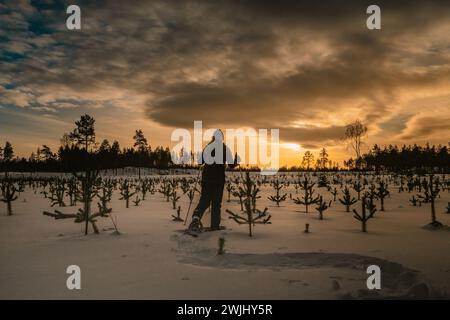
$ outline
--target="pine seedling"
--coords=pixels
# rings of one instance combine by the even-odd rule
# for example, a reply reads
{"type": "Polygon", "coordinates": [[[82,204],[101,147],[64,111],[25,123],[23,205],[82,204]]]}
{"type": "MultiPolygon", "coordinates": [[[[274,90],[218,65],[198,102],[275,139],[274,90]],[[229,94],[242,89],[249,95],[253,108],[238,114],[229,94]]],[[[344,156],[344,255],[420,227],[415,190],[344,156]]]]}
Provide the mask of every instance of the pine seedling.
{"type": "Polygon", "coordinates": [[[387,190],[387,186],[384,182],[380,182],[375,194],[380,200],[380,211],[385,211],[384,206],[384,201],[385,197],[389,195],[390,193],[388,189],[387,190]]]}
{"type": "Polygon", "coordinates": [[[24,186],[18,183],[14,183],[11,179],[7,178],[0,183],[1,195],[0,201],[6,203],[7,209],[7,215],[10,216],[13,214],[12,207],[12,202],[16,201],[18,199],[18,195],[19,193],[24,191],[24,186]]]}
{"type": "Polygon", "coordinates": [[[353,189],[357,192],[358,198],[357,196],[357,200],[360,200],[360,196],[361,192],[362,191],[364,190],[364,186],[359,182],[361,181],[358,181],[353,184],[353,189]]]}
{"type": "Polygon", "coordinates": [[[78,188],[76,179],[73,178],[68,180],[67,187],[66,195],[69,197],[69,202],[70,206],[75,206],[76,204],[76,195],[78,191],[78,188]]]}
{"type": "Polygon", "coordinates": [[[357,209],[353,209],[354,217],[357,220],[361,222],[361,231],[363,232],[367,232],[367,221],[372,218],[374,214],[377,210],[373,207],[366,212],[366,207],[367,205],[365,196],[363,196],[361,203],[361,214],[360,214],[355,210],[357,209]]]}
{"type": "Polygon", "coordinates": [[[351,196],[350,191],[346,186],[343,191],[343,197],[339,199],[340,203],[346,206],[346,212],[350,212],[350,206],[356,203],[357,201],[357,199],[351,196]]]}
{"type": "Polygon", "coordinates": [[[320,188],[327,187],[329,186],[329,182],[327,176],[325,174],[321,174],[319,177],[318,182],[318,187],[320,188]]]}
{"type": "Polygon", "coordinates": [[[136,197],[133,201],[132,201],[134,205],[135,206],[139,206],[139,204],[141,201],[141,200],[137,194],[136,197]]]}
{"type": "Polygon", "coordinates": [[[256,201],[262,197],[257,195],[260,191],[260,190],[257,186],[256,188],[256,184],[252,185],[254,186],[252,190],[251,197],[252,212],[256,212],[256,201]]]}
{"type": "Polygon", "coordinates": [[[44,189],[39,193],[41,194],[45,197],[43,198],[48,198],[48,193],[46,189],[45,190],[45,186],[44,189]]]}
{"type": "Polygon", "coordinates": [[[306,223],[305,226],[304,233],[310,233],[309,228],[310,227],[309,223],[306,223]]]}
{"type": "Polygon", "coordinates": [[[338,193],[337,188],[336,190],[336,186],[331,192],[331,193],[333,196],[333,201],[335,202],[336,201],[336,197],[338,193]]]}
{"type": "Polygon", "coordinates": [[[245,190],[238,186],[238,190],[233,191],[232,194],[233,196],[238,198],[240,203],[241,211],[244,211],[244,199],[246,195],[245,190]]]}
{"type": "Polygon", "coordinates": [[[435,228],[439,228],[443,227],[443,224],[438,221],[437,222],[435,207],[435,200],[438,195],[440,190],[437,188],[433,182],[433,175],[429,175],[429,182],[424,181],[423,186],[424,194],[422,195],[418,195],[419,198],[423,199],[427,199],[431,206],[431,219],[432,221],[428,226],[435,228]]]}
{"type": "Polygon", "coordinates": [[[419,201],[417,198],[415,198],[414,194],[410,200],[409,200],[413,206],[417,206],[417,205],[419,201]]]}
{"type": "Polygon", "coordinates": [[[295,193],[298,194],[298,190],[300,189],[300,184],[298,182],[294,182],[293,186],[294,184],[295,193]]]}
{"type": "Polygon", "coordinates": [[[231,211],[227,209],[226,211],[230,216],[229,218],[233,220],[239,224],[248,224],[249,232],[249,236],[252,237],[252,227],[256,224],[270,224],[271,215],[267,215],[267,207],[262,211],[252,207],[252,198],[254,194],[254,189],[257,189],[255,183],[251,180],[248,172],[246,172],[246,176],[244,181],[244,185],[238,188],[243,191],[245,195],[244,206],[245,204],[245,214],[243,215],[236,214],[231,211]]]}
{"type": "Polygon", "coordinates": [[[140,185],[140,189],[142,196],[142,201],[145,201],[145,199],[148,191],[149,192],[151,190],[153,182],[153,180],[147,178],[142,180],[140,185]]]}
{"type": "Polygon", "coordinates": [[[103,209],[108,209],[107,204],[111,201],[112,197],[113,191],[114,186],[112,182],[108,180],[103,180],[99,189],[97,193],[97,196],[100,201],[99,206],[103,209]]]}
{"type": "Polygon", "coordinates": [[[229,181],[226,186],[227,196],[227,202],[231,202],[230,197],[234,190],[234,187],[229,181]]]}
{"type": "Polygon", "coordinates": [[[303,194],[301,198],[298,197],[293,199],[294,203],[302,205],[305,205],[305,212],[308,213],[308,209],[309,205],[318,203],[319,199],[319,196],[314,196],[314,194],[315,190],[313,188],[315,184],[316,183],[310,183],[307,178],[306,176],[305,179],[302,181],[300,186],[303,191],[303,194]]]}
{"type": "MultiPolygon", "coordinates": [[[[171,201],[173,202],[174,193],[176,197],[176,191],[178,187],[178,181],[175,179],[173,179],[169,181],[168,195],[167,193],[166,197],[166,201],[168,202],[171,201]]],[[[174,209],[176,208],[175,206],[174,209]]]]}
{"type": "Polygon", "coordinates": [[[366,203],[366,208],[368,211],[368,212],[372,214],[372,217],[374,217],[374,215],[377,210],[376,211],[376,206],[374,203],[374,198],[377,196],[373,193],[367,192],[365,193],[366,203]]]}
{"type": "Polygon", "coordinates": [[[224,250],[225,244],[225,238],[223,237],[219,237],[218,242],[218,246],[217,255],[223,255],[225,252],[225,248],[224,250]]]}
{"type": "Polygon", "coordinates": [[[131,190],[132,186],[130,184],[128,180],[124,180],[120,185],[119,187],[121,196],[123,196],[118,200],[125,200],[126,204],[126,208],[129,208],[129,202],[132,196],[133,197],[134,196],[136,192],[131,190]]]}
{"type": "Polygon", "coordinates": [[[185,221],[181,218],[180,214],[181,216],[181,208],[179,205],[176,211],[177,216],[176,214],[176,216],[172,214],[172,219],[173,217],[172,221],[181,222],[185,221]]]}
{"type": "Polygon", "coordinates": [[[80,183],[80,189],[77,193],[77,201],[83,202],[83,208],[79,208],[76,214],[68,214],[55,210],[53,213],[45,211],[42,213],[55,219],[61,219],[74,218],[74,223],[85,223],[85,235],[88,235],[88,227],[89,223],[93,226],[94,233],[98,234],[99,231],[96,225],[96,218],[101,217],[108,217],[112,209],[108,209],[102,208],[100,204],[98,204],[99,211],[95,213],[91,213],[91,204],[93,199],[97,194],[101,179],[98,178],[98,171],[86,171],[84,175],[79,175],[74,172],[74,175],[80,183]]]}
{"type": "Polygon", "coordinates": [[[180,198],[180,196],[178,196],[176,190],[174,190],[170,195],[170,199],[172,203],[173,208],[175,211],[177,202],[180,198]]]}
{"type": "Polygon", "coordinates": [[[64,202],[64,196],[66,191],[65,182],[62,180],[57,179],[49,186],[50,192],[51,193],[49,198],[51,202],[51,207],[57,205],[60,207],[64,207],[66,206],[64,202]]]}
{"type": "Polygon", "coordinates": [[[317,204],[319,205],[315,208],[318,211],[319,215],[319,219],[322,220],[323,220],[323,212],[327,210],[331,205],[331,200],[327,203],[323,201],[323,197],[321,195],[317,204]]]}
{"type": "Polygon", "coordinates": [[[181,179],[180,183],[180,187],[184,195],[185,194],[190,190],[190,183],[186,178],[182,178],[184,179],[181,179]]]}
{"type": "Polygon", "coordinates": [[[189,200],[190,204],[192,203],[195,196],[195,194],[196,190],[193,188],[191,188],[186,194],[189,200]]]}
{"type": "Polygon", "coordinates": [[[280,183],[278,179],[271,184],[274,189],[275,189],[276,193],[275,195],[271,196],[268,197],[269,200],[276,203],[277,207],[279,207],[280,202],[286,201],[287,193],[280,195],[280,191],[284,186],[284,184],[280,183]]]}
{"type": "Polygon", "coordinates": [[[158,192],[162,194],[163,197],[167,199],[167,196],[170,192],[170,187],[167,181],[165,180],[163,180],[159,187],[158,192]]]}

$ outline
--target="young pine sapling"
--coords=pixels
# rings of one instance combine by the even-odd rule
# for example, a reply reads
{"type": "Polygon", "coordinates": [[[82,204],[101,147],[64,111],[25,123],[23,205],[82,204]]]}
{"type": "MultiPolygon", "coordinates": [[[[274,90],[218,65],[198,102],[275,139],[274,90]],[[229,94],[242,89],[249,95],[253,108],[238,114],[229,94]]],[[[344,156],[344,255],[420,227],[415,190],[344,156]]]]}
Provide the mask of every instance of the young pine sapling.
{"type": "Polygon", "coordinates": [[[245,211],[244,215],[235,214],[231,211],[227,209],[226,211],[230,216],[229,218],[233,220],[239,224],[248,224],[249,232],[249,236],[252,237],[252,227],[256,224],[270,224],[271,215],[267,215],[267,207],[262,211],[252,207],[252,198],[255,194],[254,189],[257,189],[256,185],[251,179],[248,172],[246,172],[246,176],[244,181],[244,185],[238,188],[243,191],[245,195],[244,206],[245,204],[245,211]]]}
{"type": "Polygon", "coordinates": [[[351,196],[350,191],[346,186],[343,191],[343,197],[339,199],[340,203],[346,206],[346,212],[350,212],[350,206],[356,203],[357,201],[357,199],[351,196]]]}
{"type": "Polygon", "coordinates": [[[433,175],[429,175],[429,182],[424,181],[422,185],[424,194],[422,195],[418,195],[419,198],[423,199],[427,199],[431,206],[431,223],[428,224],[429,227],[436,228],[442,228],[443,224],[438,221],[437,220],[436,215],[435,204],[435,200],[438,195],[440,190],[439,190],[433,182],[433,175]]]}
{"type": "Polygon", "coordinates": [[[181,222],[185,221],[181,218],[180,214],[181,216],[181,208],[179,205],[176,211],[176,216],[172,214],[172,218],[173,218],[172,220],[177,222],[181,222]]]}
{"type": "Polygon", "coordinates": [[[319,215],[319,219],[322,220],[323,220],[323,212],[327,210],[331,205],[331,200],[327,203],[323,201],[323,197],[321,195],[317,204],[319,205],[315,208],[318,211],[319,215]]]}
{"type": "Polygon", "coordinates": [[[376,211],[375,207],[373,205],[369,210],[367,207],[367,203],[366,198],[364,195],[361,202],[361,214],[360,214],[355,210],[357,209],[353,209],[354,217],[356,219],[361,222],[361,231],[363,232],[367,232],[367,221],[372,218],[374,214],[376,211]]]}
{"type": "Polygon", "coordinates": [[[307,178],[306,176],[305,178],[300,184],[301,189],[303,190],[303,194],[301,198],[298,197],[293,199],[294,203],[302,205],[305,205],[305,212],[308,213],[308,209],[309,205],[318,203],[319,199],[319,196],[314,196],[314,194],[315,190],[313,188],[315,184],[316,183],[310,183],[307,178]]]}
{"type": "Polygon", "coordinates": [[[19,193],[24,191],[24,188],[22,184],[18,183],[14,183],[11,179],[7,178],[0,183],[1,192],[1,196],[0,201],[6,203],[7,209],[7,215],[10,216],[13,214],[12,209],[12,202],[16,201],[18,199],[18,195],[19,193]]]}
{"type": "Polygon", "coordinates": [[[385,182],[380,182],[375,194],[380,200],[380,211],[385,211],[384,206],[384,201],[385,197],[389,195],[390,193],[385,182]]]}
{"type": "Polygon", "coordinates": [[[89,223],[93,226],[94,233],[98,234],[99,232],[96,222],[96,217],[108,217],[112,209],[104,209],[98,202],[98,212],[94,213],[91,213],[91,205],[93,198],[97,195],[101,180],[98,177],[98,171],[86,171],[84,175],[74,174],[78,181],[80,181],[80,189],[77,193],[77,201],[83,203],[83,208],[79,208],[77,213],[73,214],[68,214],[55,210],[53,213],[45,211],[42,213],[55,219],[60,219],[75,218],[74,223],[85,223],[85,235],[88,235],[88,227],[89,223]]]}
{"type": "Polygon", "coordinates": [[[276,193],[277,194],[268,197],[269,200],[276,203],[277,207],[279,207],[280,202],[286,201],[287,193],[282,194],[284,195],[280,195],[280,191],[284,186],[284,184],[280,183],[278,179],[271,184],[274,189],[275,189],[276,193]]]}
{"type": "Polygon", "coordinates": [[[131,197],[135,195],[136,192],[131,190],[132,188],[129,181],[125,179],[120,185],[119,187],[121,198],[118,199],[121,200],[125,200],[126,204],[126,208],[129,208],[129,202],[131,197]]]}

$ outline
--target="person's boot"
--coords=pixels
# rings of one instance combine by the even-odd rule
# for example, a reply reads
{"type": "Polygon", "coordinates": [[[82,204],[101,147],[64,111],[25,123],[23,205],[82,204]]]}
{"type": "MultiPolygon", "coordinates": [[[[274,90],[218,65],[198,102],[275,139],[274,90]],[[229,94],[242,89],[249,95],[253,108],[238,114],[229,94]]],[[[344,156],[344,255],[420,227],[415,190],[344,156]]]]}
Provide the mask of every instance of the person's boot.
{"type": "Polygon", "coordinates": [[[193,215],[192,220],[188,228],[189,232],[193,232],[196,233],[201,232],[203,226],[202,225],[201,221],[199,217],[195,215],[193,215]]]}

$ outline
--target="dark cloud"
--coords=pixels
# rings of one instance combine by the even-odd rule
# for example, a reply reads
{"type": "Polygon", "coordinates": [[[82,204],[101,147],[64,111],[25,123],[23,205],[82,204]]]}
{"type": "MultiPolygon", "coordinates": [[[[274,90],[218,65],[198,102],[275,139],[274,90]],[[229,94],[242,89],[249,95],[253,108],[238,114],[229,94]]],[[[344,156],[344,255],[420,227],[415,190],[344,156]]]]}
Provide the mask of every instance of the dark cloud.
{"type": "MultiPolygon", "coordinates": [[[[74,32],[65,30],[65,9],[70,1],[13,1],[0,4],[0,62],[0,103],[45,111],[73,108],[109,106],[144,109],[148,119],[169,127],[191,127],[194,120],[203,120],[206,126],[232,126],[279,127],[282,140],[308,144],[331,143],[340,139],[345,122],[360,118],[369,124],[391,132],[395,129],[407,131],[408,119],[399,117],[399,106],[407,92],[430,90],[448,85],[450,70],[450,44],[448,38],[450,1],[376,1],[382,9],[382,31],[370,31],[365,28],[367,1],[257,1],[253,0],[135,1],[118,1],[79,1],[82,11],[82,30],[74,32]]],[[[418,129],[418,134],[433,134],[434,130],[418,129]]]]}
{"type": "Polygon", "coordinates": [[[401,135],[401,139],[405,140],[418,139],[423,139],[431,136],[440,135],[441,139],[445,142],[450,142],[450,127],[449,125],[450,121],[450,117],[446,116],[441,117],[426,116],[422,117],[419,117],[411,121],[411,126],[401,135]]]}

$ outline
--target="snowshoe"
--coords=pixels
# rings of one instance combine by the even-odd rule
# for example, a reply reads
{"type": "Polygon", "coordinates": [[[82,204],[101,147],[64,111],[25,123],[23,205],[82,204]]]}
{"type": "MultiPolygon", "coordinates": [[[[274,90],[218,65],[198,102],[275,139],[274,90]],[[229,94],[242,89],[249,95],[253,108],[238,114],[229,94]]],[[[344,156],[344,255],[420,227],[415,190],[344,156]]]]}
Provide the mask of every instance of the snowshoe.
{"type": "Polygon", "coordinates": [[[202,232],[203,228],[203,226],[199,218],[194,216],[188,228],[185,232],[185,234],[186,234],[196,237],[202,232]]]}

